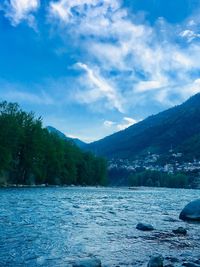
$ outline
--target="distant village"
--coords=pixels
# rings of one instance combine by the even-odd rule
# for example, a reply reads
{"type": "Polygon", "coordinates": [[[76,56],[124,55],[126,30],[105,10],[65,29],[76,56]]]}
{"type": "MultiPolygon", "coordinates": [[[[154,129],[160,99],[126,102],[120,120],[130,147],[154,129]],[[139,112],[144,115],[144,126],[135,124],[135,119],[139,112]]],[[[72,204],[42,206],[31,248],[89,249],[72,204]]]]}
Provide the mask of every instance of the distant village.
{"type": "Polygon", "coordinates": [[[140,168],[147,170],[163,172],[165,172],[169,174],[174,174],[179,172],[183,172],[185,173],[189,172],[193,172],[195,171],[200,173],[200,160],[194,159],[193,159],[189,162],[184,162],[180,159],[184,156],[183,153],[174,153],[172,149],[169,151],[170,159],[170,163],[163,164],[159,164],[159,160],[161,156],[157,154],[152,154],[149,152],[145,157],[138,159],[134,160],[120,159],[114,159],[110,160],[109,165],[109,169],[125,169],[128,171],[135,171],[140,168]]]}

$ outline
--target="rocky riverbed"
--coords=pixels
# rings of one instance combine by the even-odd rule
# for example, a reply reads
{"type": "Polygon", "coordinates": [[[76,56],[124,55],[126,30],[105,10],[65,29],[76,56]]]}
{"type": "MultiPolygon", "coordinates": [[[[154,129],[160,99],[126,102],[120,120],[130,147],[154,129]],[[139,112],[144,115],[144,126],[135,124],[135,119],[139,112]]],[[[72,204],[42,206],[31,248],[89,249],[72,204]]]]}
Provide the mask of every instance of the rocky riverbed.
{"type": "Polygon", "coordinates": [[[162,254],[164,266],[200,266],[200,224],[185,222],[179,219],[179,215],[183,207],[192,200],[200,197],[200,190],[142,188],[138,190],[131,190],[124,188],[10,188],[0,189],[0,267],[37,266],[53,266],[57,267],[71,266],[78,261],[86,259],[96,259],[101,261],[102,266],[146,266],[152,255],[162,254]],[[151,231],[145,231],[135,228],[140,223],[153,225],[151,231]],[[175,232],[180,227],[186,230],[185,234],[175,232]]]}

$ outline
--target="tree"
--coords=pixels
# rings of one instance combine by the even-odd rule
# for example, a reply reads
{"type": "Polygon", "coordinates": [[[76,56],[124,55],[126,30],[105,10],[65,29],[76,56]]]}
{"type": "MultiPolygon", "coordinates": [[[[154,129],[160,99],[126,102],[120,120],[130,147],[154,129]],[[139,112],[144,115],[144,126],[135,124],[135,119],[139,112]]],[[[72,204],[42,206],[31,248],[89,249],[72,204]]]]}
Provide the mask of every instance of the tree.
{"type": "Polygon", "coordinates": [[[61,185],[66,184],[85,184],[90,185],[101,184],[105,184],[106,174],[106,164],[104,160],[93,155],[82,151],[72,142],[67,140],[64,140],[56,134],[49,133],[47,129],[42,127],[42,121],[40,117],[36,118],[33,112],[25,112],[15,103],[2,102],[0,105],[0,125],[1,129],[0,134],[0,183],[4,184],[8,183],[13,184],[40,184],[44,183],[53,185],[57,184],[61,185]]]}

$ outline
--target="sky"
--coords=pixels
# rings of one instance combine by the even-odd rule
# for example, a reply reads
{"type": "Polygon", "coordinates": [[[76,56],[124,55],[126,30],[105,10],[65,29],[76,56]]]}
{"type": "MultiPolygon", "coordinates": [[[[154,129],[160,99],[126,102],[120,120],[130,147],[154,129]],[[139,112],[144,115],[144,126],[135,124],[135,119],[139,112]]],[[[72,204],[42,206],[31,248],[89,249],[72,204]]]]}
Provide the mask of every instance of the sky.
{"type": "Polygon", "coordinates": [[[191,96],[200,91],[200,0],[0,0],[0,100],[6,100],[10,102],[18,102],[25,111],[34,111],[37,117],[42,115],[44,126],[51,125],[71,137],[76,137],[87,142],[97,140],[127,127],[149,116],[181,103],[191,96]]]}

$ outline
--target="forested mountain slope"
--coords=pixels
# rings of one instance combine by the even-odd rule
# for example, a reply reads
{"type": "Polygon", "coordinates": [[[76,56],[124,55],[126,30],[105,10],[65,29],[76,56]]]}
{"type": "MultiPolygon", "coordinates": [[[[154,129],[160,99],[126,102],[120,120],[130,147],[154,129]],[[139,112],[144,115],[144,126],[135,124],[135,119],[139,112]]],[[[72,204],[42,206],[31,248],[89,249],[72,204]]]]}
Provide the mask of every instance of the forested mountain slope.
{"type": "Polygon", "coordinates": [[[137,156],[145,154],[149,151],[149,152],[162,154],[167,152],[172,147],[175,149],[180,147],[184,151],[184,144],[187,145],[187,154],[193,153],[192,152],[187,142],[195,142],[193,138],[197,139],[200,132],[200,92],[182,104],[155,115],[151,116],[144,120],[122,131],[116,133],[103,139],[88,145],[87,149],[94,152],[98,155],[104,156],[108,158],[121,158],[132,159],[137,156]]]}

